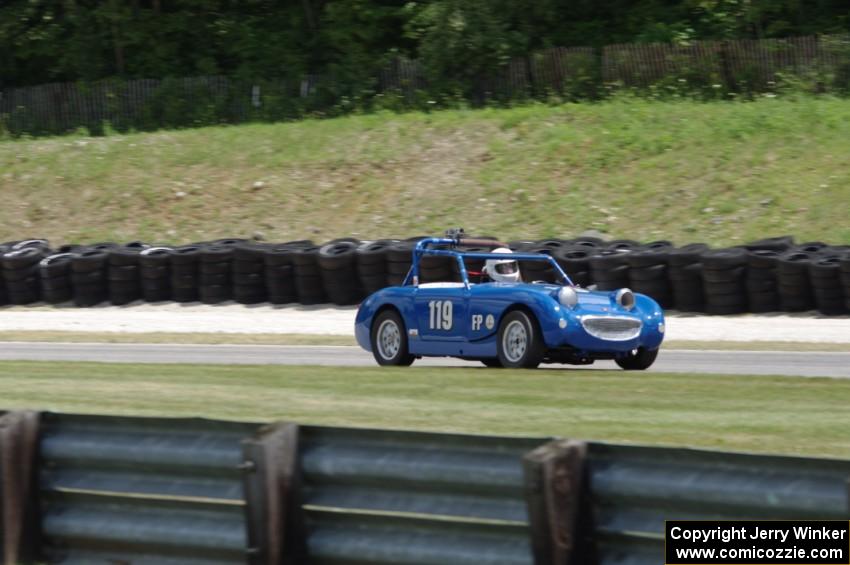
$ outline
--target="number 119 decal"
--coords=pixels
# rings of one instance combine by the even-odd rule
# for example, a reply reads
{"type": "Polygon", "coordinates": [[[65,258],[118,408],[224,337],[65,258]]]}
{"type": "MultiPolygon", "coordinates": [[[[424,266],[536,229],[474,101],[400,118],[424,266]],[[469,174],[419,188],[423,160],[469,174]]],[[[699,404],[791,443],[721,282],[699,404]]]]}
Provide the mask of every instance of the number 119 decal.
{"type": "Polygon", "coordinates": [[[452,302],[447,300],[443,301],[438,300],[428,302],[429,310],[429,328],[439,330],[451,330],[453,324],[452,307],[452,302]]]}

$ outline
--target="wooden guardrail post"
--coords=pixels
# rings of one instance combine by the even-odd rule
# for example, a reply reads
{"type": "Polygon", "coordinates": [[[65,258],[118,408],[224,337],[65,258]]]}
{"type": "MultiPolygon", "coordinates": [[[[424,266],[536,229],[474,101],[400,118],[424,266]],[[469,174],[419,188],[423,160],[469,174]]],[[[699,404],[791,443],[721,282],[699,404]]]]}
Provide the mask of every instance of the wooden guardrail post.
{"type": "Polygon", "coordinates": [[[526,499],[530,524],[532,546],[535,565],[570,565],[577,545],[577,524],[581,499],[585,457],[587,449],[585,442],[570,440],[555,440],[541,446],[526,454],[523,459],[526,490],[526,499]]]}
{"type": "Polygon", "coordinates": [[[37,461],[40,415],[32,411],[13,411],[0,415],[0,564],[13,565],[35,561],[39,552],[39,523],[37,497],[37,461]]]}
{"type": "Polygon", "coordinates": [[[257,435],[242,441],[247,533],[249,546],[247,560],[250,565],[292,565],[308,563],[306,547],[306,537],[301,508],[301,485],[299,451],[299,425],[292,423],[280,422],[261,428],[257,435]]]}

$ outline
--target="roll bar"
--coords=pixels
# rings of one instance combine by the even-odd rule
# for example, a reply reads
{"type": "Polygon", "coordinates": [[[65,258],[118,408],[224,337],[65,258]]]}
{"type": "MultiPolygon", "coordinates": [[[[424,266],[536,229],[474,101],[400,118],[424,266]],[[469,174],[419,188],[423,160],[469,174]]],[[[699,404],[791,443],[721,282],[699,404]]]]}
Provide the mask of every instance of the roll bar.
{"type": "Polygon", "coordinates": [[[460,273],[465,284],[469,284],[468,275],[463,258],[504,260],[509,258],[513,260],[524,261],[547,261],[560,276],[566,285],[575,286],[571,280],[554,258],[547,254],[515,253],[510,255],[494,253],[468,252],[458,251],[453,249],[461,245],[476,245],[492,247],[509,247],[504,242],[471,238],[453,237],[445,238],[426,238],[418,241],[413,250],[412,264],[401,286],[412,284],[418,286],[419,282],[419,262],[423,255],[447,256],[454,257],[457,262],[460,273]],[[448,246],[450,249],[436,249],[429,246],[448,246]]]}

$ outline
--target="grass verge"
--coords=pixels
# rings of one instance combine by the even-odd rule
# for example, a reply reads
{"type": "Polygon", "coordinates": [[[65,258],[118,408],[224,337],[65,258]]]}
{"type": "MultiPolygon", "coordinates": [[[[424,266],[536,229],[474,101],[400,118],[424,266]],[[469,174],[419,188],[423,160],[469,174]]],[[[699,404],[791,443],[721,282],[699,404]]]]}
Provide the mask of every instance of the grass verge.
{"type": "MultiPolygon", "coordinates": [[[[354,336],[321,335],[313,334],[256,334],[234,333],[163,333],[151,332],[141,333],[105,332],[29,331],[0,331],[0,342],[11,342],[102,343],[202,344],[263,345],[314,345],[357,346],[354,336]]],[[[850,352],[850,343],[825,343],[762,341],[751,342],[678,340],[664,342],[663,349],[694,350],[836,352],[850,352]]]]}
{"type": "Polygon", "coordinates": [[[596,103],[401,114],[386,113],[283,124],[261,124],[91,138],[71,137],[0,142],[0,191],[6,204],[0,208],[0,240],[42,235],[58,242],[112,239],[181,242],[262,232],[271,240],[310,237],[317,240],[352,234],[389,237],[440,233],[451,225],[510,238],[569,236],[591,227],[617,237],[729,244],[782,233],[839,244],[850,242],[846,203],[850,200],[850,105],[846,100],[817,97],[762,99],[752,102],[657,101],[624,97],[596,103]]]}
{"type": "Polygon", "coordinates": [[[455,368],[417,368],[397,369],[276,366],[130,365],[85,363],[0,362],[0,387],[3,391],[2,408],[33,408],[75,412],[144,415],[197,416],[243,420],[287,419],[310,424],[415,429],[514,435],[557,435],[617,442],[695,446],[731,450],[850,457],[847,406],[850,401],[850,381],[834,379],[667,374],[643,374],[595,371],[519,371],[455,368]]]}

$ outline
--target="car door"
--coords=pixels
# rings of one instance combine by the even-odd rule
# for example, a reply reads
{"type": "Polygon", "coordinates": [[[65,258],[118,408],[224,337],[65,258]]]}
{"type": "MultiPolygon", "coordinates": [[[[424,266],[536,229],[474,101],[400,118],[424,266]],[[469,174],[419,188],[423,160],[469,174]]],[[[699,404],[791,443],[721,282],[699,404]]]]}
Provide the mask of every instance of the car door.
{"type": "MultiPolygon", "coordinates": [[[[418,327],[419,338],[424,341],[452,343],[456,342],[463,343],[467,337],[469,288],[462,283],[446,282],[444,283],[423,283],[416,289],[414,298],[418,327]]],[[[446,354],[453,353],[446,350],[446,354]]]]}

